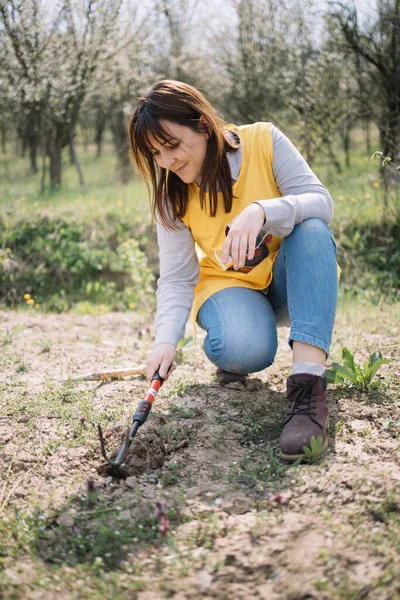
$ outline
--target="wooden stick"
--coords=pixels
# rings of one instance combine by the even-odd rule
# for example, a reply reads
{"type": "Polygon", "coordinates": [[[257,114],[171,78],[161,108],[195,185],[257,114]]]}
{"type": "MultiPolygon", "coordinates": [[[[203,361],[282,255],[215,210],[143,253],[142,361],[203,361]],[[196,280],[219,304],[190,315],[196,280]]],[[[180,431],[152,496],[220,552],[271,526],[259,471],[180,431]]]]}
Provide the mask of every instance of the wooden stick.
{"type": "Polygon", "coordinates": [[[118,378],[134,375],[145,375],[147,370],[146,365],[141,365],[127,369],[109,370],[81,375],[76,376],[62,381],[64,382],[69,381],[101,381],[109,379],[118,378]]]}

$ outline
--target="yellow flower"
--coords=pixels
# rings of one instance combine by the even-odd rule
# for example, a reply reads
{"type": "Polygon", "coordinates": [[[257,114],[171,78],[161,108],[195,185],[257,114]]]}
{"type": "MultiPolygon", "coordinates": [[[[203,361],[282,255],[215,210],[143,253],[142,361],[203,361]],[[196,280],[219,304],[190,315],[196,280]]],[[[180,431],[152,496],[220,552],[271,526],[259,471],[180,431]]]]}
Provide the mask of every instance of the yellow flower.
{"type": "Polygon", "coordinates": [[[341,201],[345,200],[345,197],[344,196],[340,196],[337,198],[341,201]]]}
{"type": "Polygon", "coordinates": [[[355,203],[357,200],[355,197],[353,197],[349,200],[351,200],[351,202],[355,203]]]}
{"type": "Polygon", "coordinates": [[[39,206],[39,202],[35,202],[34,205],[35,207],[39,206]]]}
{"type": "Polygon", "coordinates": [[[374,182],[373,185],[374,188],[379,188],[380,186],[381,185],[377,182],[374,182]]]}
{"type": "Polygon", "coordinates": [[[93,200],[90,200],[89,203],[90,206],[93,206],[94,203],[93,200]]]}
{"type": "Polygon", "coordinates": [[[24,295],[24,299],[27,300],[31,298],[31,295],[27,293],[25,294],[24,295]]]}
{"type": "Polygon", "coordinates": [[[37,304],[36,302],[35,307],[36,309],[40,308],[40,304],[37,304]]]}
{"type": "Polygon", "coordinates": [[[382,204],[378,204],[380,205],[377,205],[376,209],[377,207],[377,210],[381,210],[382,208],[382,204]]]}
{"type": "Polygon", "coordinates": [[[26,197],[24,195],[22,198],[21,196],[21,201],[24,202],[26,201],[26,197]]]}
{"type": "Polygon", "coordinates": [[[83,200],[83,195],[78,195],[78,200],[81,201],[83,200]]]}
{"type": "Polygon", "coordinates": [[[30,305],[35,304],[35,303],[34,299],[30,298],[26,300],[26,304],[30,305]]]}
{"type": "Polygon", "coordinates": [[[365,197],[365,199],[370,199],[371,198],[370,194],[366,194],[365,197]]]}
{"type": "Polygon", "coordinates": [[[130,308],[132,309],[136,307],[136,304],[134,303],[130,303],[129,305],[129,309],[130,308]]]}
{"type": "Polygon", "coordinates": [[[117,206],[122,206],[123,205],[122,201],[118,200],[120,201],[117,201],[117,206]]]}
{"type": "Polygon", "coordinates": [[[105,305],[104,304],[100,304],[99,308],[103,310],[105,307],[105,305]]]}

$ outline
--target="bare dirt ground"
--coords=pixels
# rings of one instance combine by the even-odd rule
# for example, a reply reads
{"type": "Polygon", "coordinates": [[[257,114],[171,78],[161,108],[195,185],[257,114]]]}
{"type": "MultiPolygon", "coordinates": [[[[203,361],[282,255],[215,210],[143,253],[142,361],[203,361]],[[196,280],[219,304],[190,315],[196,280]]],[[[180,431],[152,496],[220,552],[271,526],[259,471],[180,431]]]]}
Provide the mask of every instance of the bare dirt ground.
{"type": "Polygon", "coordinates": [[[277,459],[276,450],[285,412],[285,381],[290,371],[291,354],[286,344],[288,329],[280,329],[280,348],[274,367],[251,377],[247,384],[217,385],[214,370],[201,351],[201,331],[196,345],[184,353],[182,363],[161,389],[152,414],[133,443],[126,465],[128,478],[120,483],[103,474],[96,425],[102,423],[110,451],[118,449],[131,417],[148,386],[142,376],[97,387],[97,382],[71,384],[60,381],[81,373],[142,363],[151,346],[151,333],[139,332],[147,323],[131,314],[107,314],[99,316],[52,315],[0,312],[0,469],[0,599],[72,599],[101,598],[139,600],[260,599],[270,600],[343,599],[393,600],[400,597],[400,460],[399,307],[368,308],[362,304],[340,309],[336,327],[332,358],[339,361],[342,346],[349,347],[361,363],[376,349],[392,361],[380,369],[377,387],[362,393],[345,386],[329,386],[330,446],[323,460],[290,467],[277,459]]]}

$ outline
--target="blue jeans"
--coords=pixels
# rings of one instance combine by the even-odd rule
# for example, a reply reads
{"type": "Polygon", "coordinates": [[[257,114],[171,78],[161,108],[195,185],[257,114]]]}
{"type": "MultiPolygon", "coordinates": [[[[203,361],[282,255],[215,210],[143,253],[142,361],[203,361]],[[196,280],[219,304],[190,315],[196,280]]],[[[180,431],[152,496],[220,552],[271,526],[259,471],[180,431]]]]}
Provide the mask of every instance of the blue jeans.
{"type": "Polygon", "coordinates": [[[336,245],[330,228],[320,219],[312,218],[294,227],[292,233],[283,240],[274,264],[272,281],[266,293],[241,287],[228,288],[215,293],[201,307],[198,314],[198,325],[208,332],[204,342],[204,350],[209,360],[218,367],[234,373],[249,373],[261,371],[273,363],[278,348],[277,326],[290,325],[289,343],[300,341],[323,349],[328,357],[332,337],[338,292],[338,279],[336,259],[336,245]]]}

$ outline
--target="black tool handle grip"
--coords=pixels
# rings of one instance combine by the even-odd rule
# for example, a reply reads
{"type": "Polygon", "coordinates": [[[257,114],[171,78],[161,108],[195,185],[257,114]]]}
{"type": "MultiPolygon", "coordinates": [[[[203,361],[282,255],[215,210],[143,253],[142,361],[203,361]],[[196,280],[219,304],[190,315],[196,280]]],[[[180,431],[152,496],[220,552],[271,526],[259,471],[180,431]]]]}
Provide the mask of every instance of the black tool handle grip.
{"type": "MultiPolygon", "coordinates": [[[[154,374],[152,378],[152,381],[156,380],[160,381],[161,385],[164,381],[164,378],[161,377],[159,373],[159,369],[157,369],[157,370],[154,374]]],[[[169,373],[169,371],[171,367],[169,367],[168,371],[169,373]]]]}
{"type": "Polygon", "coordinates": [[[133,422],[137,421],[142,425],[143,425],[147,418],[151,410],[152,406],[152,404],[147,400],[142,400],[137,409],[135,415],[134,413],[133,422]]]}
{"type": "MultiPolygon", "coordinates": [[[[164,378],[161,377],[159,373],[159,369],[157,369],[157,370],[154,374],[152,378],[152,381],[156,380],[160,381],[161,385],[165,381],[164,378]]],[[[169,374],[170,371],[172,367],[172,364],[171,364],[168,369],[167,373],[169,374]]]]}

